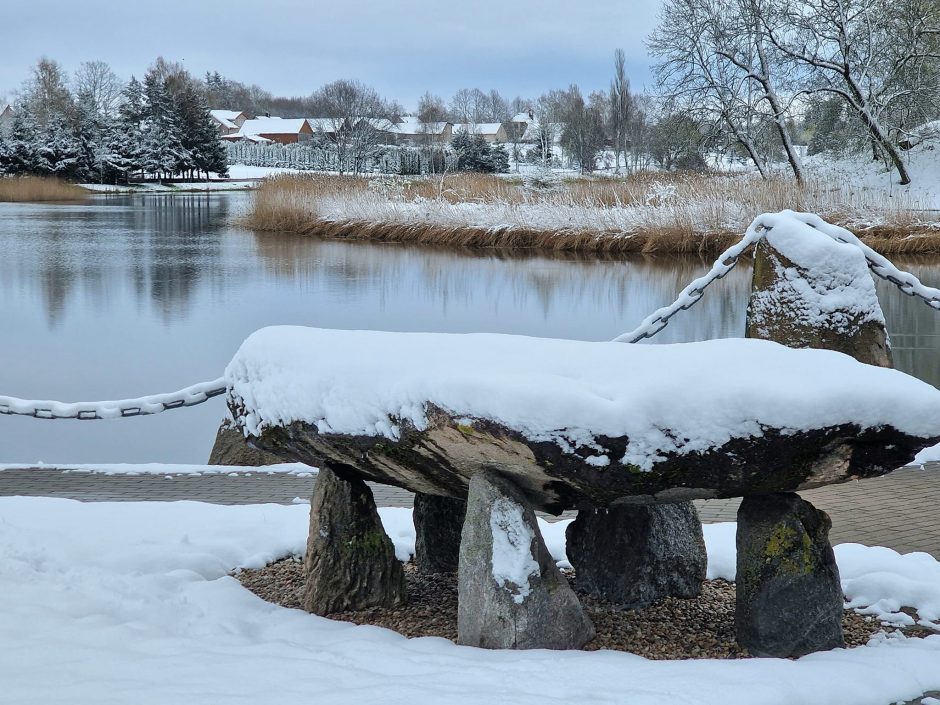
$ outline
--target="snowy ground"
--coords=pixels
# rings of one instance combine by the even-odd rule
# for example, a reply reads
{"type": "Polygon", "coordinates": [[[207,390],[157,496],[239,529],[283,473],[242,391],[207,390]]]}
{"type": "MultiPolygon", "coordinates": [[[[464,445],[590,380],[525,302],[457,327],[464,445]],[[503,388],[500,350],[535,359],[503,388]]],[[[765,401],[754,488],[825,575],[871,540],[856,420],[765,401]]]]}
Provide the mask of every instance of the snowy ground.
{"type": "MultiPolygon", "coordinates": [[[[493,652],[461,647],[436,637],[408,640],[384,629],[339,623],[265,603],[246,590],[228,573],[239,567],[254,567],[303,549],[307,525],[307,506],[222,506],[193,503],[82,503],[55,498],[0,498],[0,679],[3,703],[58,703],[106,705],[113,703],[333,703],[612,703],[821,704],[884,705],[940,688],[940,635],[924,639],[882,638],[867,647],[816,654],[796,661],[765,659],[738,661],[652,662],[629,654],[610,652],[493,652]]],[[[896,611],[901,604],[916,607],[923,621],[940,619],[940,564],[925,554],[898,555],[893,550],[849,545],[836,547],[846,592],[853,604],[879,614],[896,611]]],[[[732,577],[734,524],[706,526],[710,576],[732,577]]],[[[414,534],[408,509],[379,510],[401,557],[413,551],[414,534]]],[[[564,522],[543,527],[552,554],[562,559],[564,522]]]]}
{"type": "Polygon", "coordinates": [[[911,175],[912,184],[900,187],[896,171],[886,169],[883,164],[862,156],[835,158],[830,155],[815,155],[804,160],[808,178],[834,184],[849,184],[860,193],[874,194],[889,200],[904,198],[925,208],[940,210],[940,140],[932,140],[903,153],[911,175]]]}

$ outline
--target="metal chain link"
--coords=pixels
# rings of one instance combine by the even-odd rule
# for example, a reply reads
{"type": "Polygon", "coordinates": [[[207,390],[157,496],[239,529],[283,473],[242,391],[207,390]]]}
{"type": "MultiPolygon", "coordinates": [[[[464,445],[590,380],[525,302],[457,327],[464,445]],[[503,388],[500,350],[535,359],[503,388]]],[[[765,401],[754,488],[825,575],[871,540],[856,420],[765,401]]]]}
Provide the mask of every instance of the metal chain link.
{"type": "Polygon", "coordinates": [[[714,282],[725,277],[737,264],[743,253],[752,245],[762,239],[771,226],[764,225],[759,220],[755,220],[740,241],[723,252],[714,263],[707,274],[693,281],[682,290],[674,302],[653,312],[637,328],[614,339],[614,342],[635,343],[655,336],[668,325],[672,317],[681,311],[689,310],[704,297],[705,290],[714,282]]]}
{"type": "Polygon", "coordinates": [[[803,213],[794,213],[797,219],[840,242],[853,245],[862,251],[873,274],[880,278],[893,284],[905,295],[918,298],[935,310],[940,310],[940,289],[925,286],[915,275],[898,269],[891,261],[868,246],[849,230],[829,223],[815,214],[803,213]]]}
{"type": "Polygon", "coordinates": [[[25,400],[13,397],[0,396],[0,414],[27,416],[42,419],[61,419],[98,420],[150,415],[161,413],[165,411],[198,405],[226,393],[227,387],[223,377],[215,380],[194,385],[176,392],[116,401],[64,403],[65,402],[25,400]]]}

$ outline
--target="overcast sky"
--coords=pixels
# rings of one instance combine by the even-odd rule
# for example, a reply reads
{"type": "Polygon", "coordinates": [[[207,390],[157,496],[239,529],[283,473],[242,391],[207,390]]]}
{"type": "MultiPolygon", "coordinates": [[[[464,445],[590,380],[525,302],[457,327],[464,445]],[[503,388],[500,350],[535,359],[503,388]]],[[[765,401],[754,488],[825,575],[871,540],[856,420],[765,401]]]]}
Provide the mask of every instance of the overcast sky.
{"type": "Polygon", "coordinates": [[[260,85],[278,95],[307,95],[324,83],[341,78],[357,78],[411,109],[425,89],[447,98],[460,87],[496,88],[507,97],[536,97],[547,89],[578,83],[586,92],[609,85],[614,49],[624,48],[634,88],[652,83],[643,40],[655,23],[659,0],[384,0],[312,0],[227,0],[80,0],[0,0],[0,97],[16,90],[40,56],[47,55],[73,71],[82,60],[106,60],[122,78],[141,74],[157,55],[182,62],[194,75],[216,70],[229,78],[260,85]]]}

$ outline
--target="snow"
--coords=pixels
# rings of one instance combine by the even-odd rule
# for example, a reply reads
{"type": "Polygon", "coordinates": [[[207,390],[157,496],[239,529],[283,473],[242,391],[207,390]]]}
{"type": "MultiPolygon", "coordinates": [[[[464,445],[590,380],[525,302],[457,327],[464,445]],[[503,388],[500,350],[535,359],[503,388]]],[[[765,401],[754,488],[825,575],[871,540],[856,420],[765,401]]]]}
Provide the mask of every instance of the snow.
{"type": "Polygon", "coordinates": [[[260,119],[246,120],[238,131],[240,135],[286,134],[295,134],[300,133],[304,126],[308,124],[306,120],[302,118],[294,119],[284,119],[262,118],[260,119]]]}
{"type": "Polygon", "coordinates": [[[415,117],[407,117],[400,122],[394,125],[391,131],[402,136],[436,135],[440,135],[446,132],[447,126],[452,123],[444,122],[422,122],[415,117]]]}
{"type": "Polygon", "coordinates": [[[463,133],[482,135],[489,135],[493,136],[497,134],[502,127],[502,123],[455,123],[453,126],[453,134],[463,133]]]}
{"type": "Polygon", "coordinates": [[[281,463],[263,466],[246,466],[160,463],[125,464],[47,464],[41,461],[30,464],[0,464],[0,471],[41,469],[47,471],[55,471],[107,475],[147,475],[170,476],[192,475],[194,476],[223,474],[233,476],[247,473],[266,474],[285,474],[300,477],[313,477],[318,469],[301,463],[281,463]]]}
{"type": "MultiPolygon", "coordinates": [[[[899,185],[897,172],[886,168],[881,162],[873,162],[869,154],[838,156],[827,153],[814,155],[803,160],[807,178],[830,186],[837,191],[843,185],[849,186],[852,192],[863,195],[870,200],[877,198],[886,202],[906,199],[915,204],[917,208],[940,209],[940,141],[933,139],[920,144],[902,154],[913,182],[906,186],[899,185]]],[[[865,224],[861,219],[857,219],[859,224],[865,224]]]]}
{"type": "Polygon", "coordinates": [[[703,451],[734,439],[760,436],[763,426],[793,431],[856,423],[865,428],[889,426],[923,438],[940,436],[940,390],[898,371],[863,365],[840,353],[823,350],[794,350],[765,340],[737,339],[650,346],[548,339],[492,334],[387,333],[280,326],[258,330],[244,342],[224,373],[231,399],[245,409],[238,420],[249,434],[258,435],[265,428],[303,420],[321,431],[397,438],[403,421],[424,429],[428,402],[456,416],[491,420],[518,431],[533,441],[553,440],[569,453],[581,445],[608,454],[594,438],[630,436],[626,454],[611,461],[647,468],[664,453],[703,451]]]}
{"type": "Polygon", "coordinates": [[[928,462],[936,461],[940,461],[940,444],[927,447],[918,453],[912,462],[912,464],[921,465],[928,462]]]}
{"type": "Polygon", "coordinates": [[[795,212],[785,211],[778,214],[760,216],[758,221],[767,228],[764,236],[768,244],[793,263],[791,268],[779,263],[775,265],[776,280],[774,286],[752,297],[750,315],[755,325],[759,326],[767,313],[773,318],[774,312],[783,309],[807,326],[831,328],[847,335],[855,334],[864,323],[873,322],[884,324],[884,318],[877,297],[873,280],[863,251],[853,244],[840,242],[799,219],[795,212]]]}
{"type": "MultiPolygon", "coordinates": [[[[487,702],[532,705],[579,702],[643,705],[781,705],[839,703],[874,705],[916,699],[940,688],[940,635],[923,639],[881,638],[866,647],[820,653],[796,660],[652,661],[618,652],[490,651],[458,646],[439,638],[407,639],[384,629],[341,623],[262,602],[228,575],[231,571],[303,552],[308,519],[308,506],[220,506],[195,503],[82,503],[56,498],[0,498],[0,679],[5,704],[39,703],[164,705],[168,703],[251,705],[302,702],[344,705],[442,703],[465,705],[487,702]]],[[[925,560],[921,574],[912,562],[908,578],[925,587],[935,578],[925,560]]],[[[892,570],[873,553],[872,570],[892,570]]],[[[718,549],[707,534],[710,558],[718,549]]],[[[866,549],[858,548],[858,562],[863,566],[866,549]]],[[[721,550],[733,552],[733,541],[721,550]]]]}
{"type": "MultiPolygon", "coordinates": [[[[198,182],[184,182],[160,184],[155,182],[140,183],[129,185],[117,185],[86,183],[80,185],[84,188],[94,192],[108,194],[158,194],[212,191],[237,191],[250,189],[257,186],[256,181],[226,180],[198,182]]],[[[242,176],[238,179],[245,179],[253,177],[242,176]]]]}
{"type": "Polygon", "coordinates": [[[238,126],[235,121],[244,114],[240,111],[227,110],[215,109],[209,111],[210,114],[219,124],[228,129],[238,129],[238,126]]]}
{"type": "Polygon", "coordinates": [[[516,604],[522,604],[530,593],[529,576],[540,574],[540,569],[532,554],[532,544],[535,538],[534,534],[525,521],[522,506],[508,497],[500,497],[494,501],[490,515],[490,526],[492,538],[491,573],[496,583],[511,593],[516,604]]]}

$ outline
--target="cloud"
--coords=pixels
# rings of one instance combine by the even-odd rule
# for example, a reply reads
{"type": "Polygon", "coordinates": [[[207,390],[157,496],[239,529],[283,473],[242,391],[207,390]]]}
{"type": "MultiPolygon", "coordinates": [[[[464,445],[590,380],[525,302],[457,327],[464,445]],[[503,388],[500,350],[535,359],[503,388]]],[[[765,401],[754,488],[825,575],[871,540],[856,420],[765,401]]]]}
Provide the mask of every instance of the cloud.
{"type": "Polygon", "coordinates": [[[47,55],[73,70],[82,60],[105,59],[121,76],[140,75],[158,54],[181,62],[196,75],[212,70],[243,82],[256,83],[278,94],[302,95],[335,78],[356,78],[411,106],[425,89],[447,96],[462,87],[496,88],[507,95],[533,95],[575,82],[587,90],[604,87],[609,82],[614,48],[624,48],[635,86],[649,82],[649,68],[643,40],[654,25],[659,0],[634,3],[610,0],[580,4],[555,0],[474,0],[442,2],[435,0],[331,2],[292,0],[227,0],[162,0],[158,3],[120,2],[101,0],[65,3],[48,0],[4,0],[4,61],[0,67],[0,91],[17,88],[40,55],[47,55]]]}

